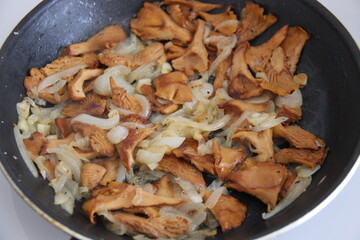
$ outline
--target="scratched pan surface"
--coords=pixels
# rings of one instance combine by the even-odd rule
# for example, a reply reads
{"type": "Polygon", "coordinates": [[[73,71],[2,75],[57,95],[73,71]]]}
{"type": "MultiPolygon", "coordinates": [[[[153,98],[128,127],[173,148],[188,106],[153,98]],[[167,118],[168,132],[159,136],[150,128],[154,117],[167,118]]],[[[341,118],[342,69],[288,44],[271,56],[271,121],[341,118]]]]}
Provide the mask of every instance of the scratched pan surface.
{"type": "MultiPolygon", "coordinates": [[[[359,155],[360,149],[360,56],[358,48],[348,33],[331,13],[314,0],[301,0],[275,1],[257,0],[265,9],[278,17],[279,21],[251,44],[258,44],[269,38],[275,31],[285,24],[302,26],[313,36],[306,44],[297,71],[307,73],[309,77],[308,85],[303,89],[304,100],[303,111],[303,118],[300,125],[321,138],[325,139],[330,149],[328,157],[320,170],[314,175],[312,184],[305,193],[287,208],[266,222],[261,219],[261,213],[265,211],[264,205],[254,198],[243,194],[232,193],[249,206],[248,217],[242,226],[226,233],[219,233],[215,239],[233,240],[238,239],[250,239],[267,235],[292,224],[297,220],[302,219],[312,211],[319,209],[319,205],[338,187],[353,167],[359,155]]],[[[20,33],[9,37],[0,52],[0,121],[0,149],[1,167],[14,187],[27,202],[43,216],[57,226],[78,238],[85,239],[128,239],[124,237],[116,236],[106,230],[101,224],[92,225],[77,207],[72,217],[59,207],[53,205],[53,191],[42,178],[34,179],[20,157],[17,161],[11,156],[20,156],[12,133],[12,124],[17,122],[17,115],[15,105],[24,95],[23,80],[30,68],[43,66],[48,62],[56,58],[58,52],[63,46],[84,40],[109,24],[119,24],[128,30],[128,24],[142,5],[142,1],[132,0],[106,0],[102,1],[90,0],[79,1],[75,0],[50,1],[46,0],[25,17],[14,30],[20,33]]],[[[245,1],[235,0],[229,1],[208,1],[234,5],[237,14],[244,5],[245,1]]]]}

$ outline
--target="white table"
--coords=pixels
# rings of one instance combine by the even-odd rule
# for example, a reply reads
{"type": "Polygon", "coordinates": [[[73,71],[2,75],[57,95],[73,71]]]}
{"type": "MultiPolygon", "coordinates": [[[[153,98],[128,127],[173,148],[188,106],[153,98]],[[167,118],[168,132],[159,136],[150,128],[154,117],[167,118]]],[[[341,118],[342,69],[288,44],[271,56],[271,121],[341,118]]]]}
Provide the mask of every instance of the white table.
{"type": "MultiPolygon", "coordinates": [[[[360,239],[360,227],[359,223],[360,209],[360,193],[358,184],[360,183],[360,170],[358,170],[349,183],[334,200],[319,213],[304,224],[277,237],[278,240],[285,240],[289,239],[296,240],[311,239],[344,240],[355,240],[360,239]]],[[[2,173],[0,173],[0,211],[2,216],[0,219],[0,239],[35,240],[68,240],[70,236],[58,229],[36,214],[14,191],[7,182],[2,173]]],[[[7,36],[19,21],[35,6],[41,1],[39,0],[0,0],[0,46],[7,36]]],[[[320,0],[324,5],[338,17],[347,28],[354,38],[360,43],[360,0],[320,0]]]]}

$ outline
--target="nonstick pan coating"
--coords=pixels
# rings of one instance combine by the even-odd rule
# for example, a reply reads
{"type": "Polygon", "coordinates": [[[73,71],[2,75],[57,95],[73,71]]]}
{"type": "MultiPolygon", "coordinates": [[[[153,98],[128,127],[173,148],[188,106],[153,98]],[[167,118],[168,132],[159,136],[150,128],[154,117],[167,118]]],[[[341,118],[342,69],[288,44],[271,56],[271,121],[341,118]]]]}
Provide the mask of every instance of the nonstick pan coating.
{"type": "MultiPolygon", "coordinates": [[[[269,220],[263,221],[260,214],[265,211],[265,205],[249,195],[235,193],[233,194],[247,204],[249,209],[247,219],[241,227],[224,234],[220,233],[215,239],[235,240],[260,237],[278,230],[303,217],[313,210],[333,192],[345,178],[354,165],[359,155],[360,147],[360,56],[358,47],[344,28],[327,10],[314,0],[300,0],[276,1],[258,0],[257,3],[279,18],[278,22],[252,43],[254,45],[262,43],[283,25],[301,26],[311,34],[312,38],[307,42],[298,65],[298,72],[305,72],[309,78],[307,86],[302,90],[304,98],[303,115],[300,125],[326,141],[330,149],[329,154],[322,167],[313,177],[313,182],[306,192],[287,208],[269,220]]],[[[103,239],[128,239],[124,237],[118,237],[108,231],[100,224],[93,226],[77,207],[72,217],[58,206],[53,205],[53,190],[48,186],[46,181],[40,178],[34,179],[20,157],[12,132],[12,125],[17,122],[17,114],[15,106],[25,94],[23,80],[32,67],[40,67],[57,57],[58,52],[66,45],[84,40],[110,24],[119,24],[127,30],[129,22],[142,5],[142,1],[130,0],[105,0],[101,1],[91,0],[66,0],[58,1],[52,0],[43,2],[28,15],[14,30],[20,33],[9,37],[0,52],[0,122],[0,149],[1,167],[10,181],[26,201],[46,218],[57,226],[78,238],[103,239]],[[18,156],[17,161],[11,156],[18,156]]],[[[230,4],[234,5],[237,15],[246,2],[238,0],[217,1],[211,0],[207,2],[230,4]]]]}

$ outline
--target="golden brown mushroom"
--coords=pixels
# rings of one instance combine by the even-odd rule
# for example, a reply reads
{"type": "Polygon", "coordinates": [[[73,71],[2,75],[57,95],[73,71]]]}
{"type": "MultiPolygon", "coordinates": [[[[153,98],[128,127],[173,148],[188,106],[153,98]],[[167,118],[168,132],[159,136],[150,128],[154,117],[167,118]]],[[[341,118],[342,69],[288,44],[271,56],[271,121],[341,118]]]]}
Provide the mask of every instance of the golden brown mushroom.
{"type": "Polygon", "coordinates": [[[119,159],[100,159],[102,160],[97,160],[93,162],[99,165],[100,165],[106,169],[106,173],[105,174],[99,183],[101,183],[99,184],[105,186],[110,182],[116,180],[118,175],[118,172],[120,161],[119,159]]]}
{"type": "Polygon", "coordinates": [[[229,80],[228,92],[231,97],[239,99],[245,99],[253,97],[258,96],[263,92],[263,89],[255,78],[254,78],[249,70],[245,60],[245,53],[250,46],[248,42],[242,42],[237,48],[234,52],[231,69],[230,82],[229,80]]]}
{"type": "Polygon", "coordinates": [[[101,63],[109,67],[111,67],[119,65],[123,65],[129,67],[132,71],[140,66],[154,61],[158,61],[158,60],[166,57],[165,55],[164,48],[163,44],[159,42],[155,42],[150,45],[145,47],[144,49],[137,53],[133,55],[121,55],[113,52],[107,51],[100,54],[98,56],[101,63]]]}
{"type": "Polygon", "coordinates": [[[237,116],[241,115],[242,113],[246,111],[253,112],[261,113],[266,112],[269,108],[271,103],[267,102],[261,103],[256,103],[246,102],[242,100],[230,100],[223,103],[218,104],[219,109],[225,109],[225,113],[233,114],[237,116]]]}
{"type": "Polygon", "coordinates": [[[217,4],[205,3],[198,1],[179,0],[164,0],[164,4],[169,5],[173,4],[177,4],[189,7],[191,8],[193,12],[200,12],[198,11],[207,12],[216,9],[220,8],[224,5],[222,4],[217,4]]]}
{"type": "Polygon", "coordinates": [[[60,146],[61,145],[67,145],[74,141],[75,139],[75,134],[73,133],[72,133],[65,138],[61,139],[55,139],[47,140],[46,144],[45,144],[41,150],[41,155],[47,154],[48,153],[48,149],[56,148],[60,146]]]}
{"type": "Polygon", "coordinates": [[[286,65],[292,74],[294,74],[296,70],[296,65],[300,57],[301,52],[304,46],[306,41],[310,38],[310,36],[305,30],[300,27],[291,27],[288,31],[287,35],[283,42],[281,43],[281,47],[283,48],[286,58],[286,65]]]}
{"type": "Polygon", "coordinates": [[[178,4],[174,4],[167,6],[166,10],[171,17],[177,24],[183,28],[187,29],[189,32],[193,33],[195,30],[195,26],[192,21],[196,18],[196,14],[193,13],[189,7],[180,5],[178,4]]]}
{"type": "Polygon", "coordinates": [[[159,7],[153,4],[148,2],[144,2],[144,7],[140,9],[135,19],[131,20],[130,24],[132,32],[143,40],[175,40],[181,43],[185,43],[190,42],[192,37],[190,33],[187,29],[181,27],[172,20],[172,18],[168,15],[159,7]]]}
{"type": "Polygon", "coordinates": [[[66,138],[68,136],[73,132],[71,126],[71,122],[72,118],[56,118],[55,120],[55,124],[56,126],[59,130],[62,136],[62,137],[66,138]]]}
{"type": "Polygon", "coordinates": [[[227,74],[228,69],[230,69],[232,61],[232,55],[229,55],[228,57],[221,62],[218,66],[216,70],[216,76],[213,85],[214,88],[213,95],[215,95],[218,88],[219,89],[223,87],[223,85],[224,81],[228,79],[227,74]]]}
{"type": "Polygon", "coordinates": [[[289,94],[300,87],[300,85],[294,81],[293,77],[291,73],[288,69],[286,65],[286,57],[282,48],[278,46],[273,52],[269,62],[266,68],[266,73],[268,77],[268,80],[262,80],[260,84],[262,88],[263,88],[281,96],[284,96],[289,94]]]}
{"type": "Polygon", "coordinates": [[[154,194],[160,196],[172,198],[174,197],[174,187],[168,174],[165,174],[161,179],[153,184],[154,190],[154,194]]]}
{"type": "Polygon", "coordinates": [[[154,80],[154,85],[156,89],[155,95],[160,98],[170,101],[175,104],[182,104],[186,102],[191,102],[192,98],[190,88],[188,85],[188,78],[184,73],[175,71],[177,72],[170,72],[172,73],[163,74],[154,80]]]}
{"type": "Polygon", "coordinates": [[[86,41],[69,45],[65,50],[65,53],[69,55],[78,55],[90,52],[95,52],[101,50],[114,48],[119,43],[126,39],[126,34],[122,28],[118,25],[109,25],[86,41]]]}
{"type": "Polygon", "coordinates": [[[139,99],[129,94],[127,94],[127,90],[123,88],[117,86],[115,81],[114,81],[112,77],[110,77],[110,83],[112,94],[112,103],[116,106],[122,109],[130,111],[136,114],[141,113],[143,109],[142,105],[139,99]]]}
{"type": "Polygon", "coordinates": [[[96,94],[88,94],[83,100],[69,103],[68,105],[63,108],[62,113],[66,116],[71,117],[75,117],[81,114],[87,114],[95,116],[100,116],[104,113],[106,105],[106,100],[102,98],[96,94]]]}
{"type": "Polygon", "coordinates": [[[81,69],[76,75],[68,84],[68,89],[70,97],[73,100],[81,100],[85,98],[85,93],[83,87],[85,81],[93,79],[103,74],[104,69],[81,69]]]}
{"type": "Polygon", "coordinates": [[[231,172],[235,167],[236,166],[242,163],[246,158],[246,153],[241,151],[242,150],[237,150],[229,148],[220,147],[219,143],[217,141],[213,141],[212,148],[215,161],[215,170],[216,174],[220,179],[224,180],[231,172]]]}
{"type": "Polygon", "coordinates": [[[194,75],[194,71],[203,72],[208,70],[208,53],[203,43],[203,39],[205,24],[205,22],[201,20],[197,20],[197,25],[195,34],[193,39],[191,43],[188,47],[184,55],[172,61],[173,67],[177,70],[182,71],[188,76],[194,75]]]}
{"type": "Polygon", "coordinates": [[[191,162],[195,167],[201,171],[205,171],[213,175],[215,175],[215,168],[214,163],[215,161],[213,155],[211,154],[200,155],[197,150],[198,146],[198,142],[196,140],[192,139],[186,139],[179,148],[172,150],[172,152],[176,157],[185,159],[191,162]]]}
{"type": "Polygon", "coordinates": [[[289,148],[282,149],[275,153],[274,157],[276,162],[283,164],[296,163],[301,164],[305,166],[310,168],[314,168],[317,165],[321,164],[325,158],[327,154],[327,150],[324,146],[318,150],[301,149],[289,148]]]}
{"type": "Polygon", "coordinates": [[[184,180],[188,181],[198,188],[205,188],[206,186],[205,181],[203,177],[201,172],[189,163],[186,162],[179,159],[173,155],[165,155],[158,165],[155,170],[168,172],[171,173],[177,177],[184,180]]]}
{"type": "Polygon", "coordinates": [[[82,186],[88,187],[89,190],[91,190],[97,186],[98,186],[101,180],[104,176],[106,172],[106,168],[100,165],[93,163],[87,163],[83,165],[81,169],[80,180],[82,186]]]}
{"type": "Polygon", "coordinates": [[[156,129],[157,125],[155,125],[155,126],[147,128],[135,129],[129,129],[129,132],[126,138],[122,141],[116,145],[117,150],[120,156],[120,159],[122,163],[126,169],[128,173],[130,173],[134,160],[133,151],[138,144],[138,143],[144,139],[148,136],[156,129]]]}
{"type": "MultiPolygon", "coordinates": [[[[246,218],[247,210],[247,206],[245,205],[235,198],[227,195],[221,195],[216,204],[213,208],[210,208],[211,213],[212,212],[219,223],[223,232],[228,231],[241,225],[246,218]]],[[[205,190],[204,201],[208,199],[213,191],[205,190]]]]}
{"type": "Polygon", "coordinates": [[[290,188],[294,182],[297,177],[297,174],[294,172],[288,169],[288,172],[287,177],[283,185],[279,194],[279,200],[285,197],[287,193],[288,193],[290,188]]]}
{"type": "Polygon", "coordinates": [[[290,144],[296,148],[302,149],[305,148],[305,149],[318,150],[320,147],[324,147],[325,145],[324,141],[316,137],[316,136],[309,132],[297,126],[284,126],[280,124],[273,128],[274,132],[274,137],[277,138],[283,138],[287,140],[290,144]]]}
{"type": "Polygon", "coordinates": [[[171,42],[166,43],[164,47],[165,47],[167,60],[168,61],[178,58],[185,54],[186,50],[187,49],[176,45],[173,42],[169,41],[171,42]]]}
{"type": "Polygon", "coordinates": [[[255,72],[265,72],[265,68],[273,52],[282,42],[285,38],[287,34],[288,26],[286,25],[276,32],[268,41],[261,45],[257,46],[250,46],[250,48],[246,51],[245,58],[246,62],[249,66],[252,71],[255,72]]]}
{"type": "Polygon", "coordinates": [[[181,216],[177,216],[173,218],[161,217],[163,216],[146,218],[134,215],[134,214],[119,212],[114,212],[113,215],[117,220],[126,226],[129,227],[137,232],[144,234],[149,237],[154,238],[175,238],[179,237],[183,235],[187,232],[189,227],[189,223],[187,219],[181,216]]]}
{"type": "Polygon", "coordinates": [[[182,203],[185,201],[183,199],[175,198],[168,198],[154,195],[125,183],[115,182],[110,182],[106,187],[96,190],[92,192],[92,197],[83,204],[82,208],[92,223],[95,223],[94,214],[106,210],[116,210],[124,208],[139,207],[143,207],[163,205],[177,205],[182,203]]]}
{"type": "Polygon", "coordinates": [[[106,131],[94,125],[78,122],[76,122],[72,124],[72,128],[75,132],[79,132],[80,133],[84,136],[89,137],[90,141],[90,144],[92,148],[98,155],[106,157],[110,157],[114,155],[115,153],[115,148],[113,144],[109,142],[106,131]]]}
{"type": "Polygon", "coordinates": [[[143,214],[150,218],[159,217],[160,215],[159,211],[157,207],[135,207],[131,208],[125,208],[121,210],[128,213],[140,214],[143,214]]]}
{"type": "Polygon", "coordinates": [[[122,122],[132,122],[139,123],[145,125],[152,123],[143,117],[137,114],[127,114],[129,115],[122,116],[121,119],[122,122]]]}
{"type": "Polygon", "coordinates": [[[27,151],[28,151],[31,159],[34,160],[37,156],[41,155],[41,151],[45,145],[47,141],[46,137],[42,134],[39,132],[35,132],[30,136],[31,137],[23,140],[23,141],[27,151]]]}
{"type": "Polygon", "coordinates": [[[278,110],[277,115],[279,117],[285,117],[289,118],[282,124],[289,124],[294,123],[301,119],[302,113],[302,111],[301,107],[293,108],[286,105],[282,105],[278,110]]]}
{"type": "Polygon", "coordinates": [[[211,14],[204,12],[198,12],[199,16],[212,25],[216,31],[217,31],[227,36],[229,36],[235,33],[237,29],[238,25],[238,21],[228,21],[231,20],[237,20],[237,17],[232,10],[232,6],[229,6],[224,12],[217,14],[211,14]]]}
{"type": "Polygon", "coordinates": [[[33,89],[37,87],[40,83],[40,82],[44,80],[46,76],[38,69],[36,68],[32,68],[30,71],[30,76],[26,76],[24,80],[24,87],[26,88],[28,97],[29,96],[32,96],[31,89],[33,89]]]}
{"type": "Polygon", "coordinates": [[[252,151],[259,154],[255,157],[257,161],[262,162],[266,161],[271,162],[275,161],[273,157],[274,153],[272,135],[272,130],[270,129],[266,129],[266,130],[259,132],[244,131],[240,131],[234,134],[231,139],[240,142],[245,142],[251,144],[250,147],[251,151],[252,151]]]}
{"type": "Polygon", "coordinates": [[[248,41],[253,39],[265,31],[269,27],[277,21],[277,19],[273,14],[264,15],[264,9],[259,6],[257,3],[247,2],[245,8],[241,12],[241,20],[238,27],[236,34],[239,43],[244,41],[248,41]]]}
{"type": "Polygon", "coordinates": [[[169,114],[174,112],[178,109],[179,105],[177,104],[172,103],[164,104],[160,103],[155,95],[155,91],[152,86],[144,84],[144,85],[141,86],[141,90],[144,96],[149,100],[152,105],[152,110],[158,112],[159,112],[162,114],[169,114]]]}
{"type": "Polygon", "coordinates": [[[267,162],[258,162],[248,159],[243,166],[239,169],[231,173],[228,178],[232,182],[224,186],[235,189],[241,192],[245,192],[252,195],[256,197],[267,205],[269,212],[276,205],[278,198],[280,192],[285,181],[287,177],[288,172],[287,168],[279,164],[267,162]]]}

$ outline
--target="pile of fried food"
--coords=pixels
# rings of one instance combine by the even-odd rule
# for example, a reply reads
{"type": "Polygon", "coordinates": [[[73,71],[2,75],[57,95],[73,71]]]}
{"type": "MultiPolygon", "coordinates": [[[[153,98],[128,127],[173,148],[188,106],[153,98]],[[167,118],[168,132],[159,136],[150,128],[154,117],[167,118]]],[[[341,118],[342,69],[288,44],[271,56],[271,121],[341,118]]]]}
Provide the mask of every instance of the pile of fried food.
{"type": "Polygon", "coordinates": [[[302,95],[299,89],[306,85],[307,77],[305,73],[295,74],[300,54],[309,34],[300,27],[283,26],[269,39],[259,46],[251,46],[249,42],[261,34],[278,20],[271,14],[264,14],[264,9],[254,3],[246,3],[238,17],[229,5],[219,13],[207,13],[225,6],[187,0],[166,0],[160,3],[145,2],[135,18],[130,23],[131,33],[128,37],[119,25],[109,25],[86,41],[67,46],[62,56],[40,69],[32,68],[24,83],[28,95],[17,106],[19,121],[13,130],[21,153],[33,176],[40,174],[49,181],[55,192],[55,203],[71,214],[76,200],[86,199],[81,208],[93,224],[97,217],[103,220],[107,228],[119,235],[128,234],[136,239],[159,238],[199,239],[216,234],[216,229],[219,225],[224,232],[240,226],[246,218],[247,206],[229,194],[227,188],[253,195],[267,206],[267,213],[262,215],[265,219],[280,211],[299,196],[311,182],[311,177],[325,158],[327,149],[323,140],[294,124],[301,118],[302,95]],[[45,103],[52,103],[53,107],[45,107],[45,103]]]}

